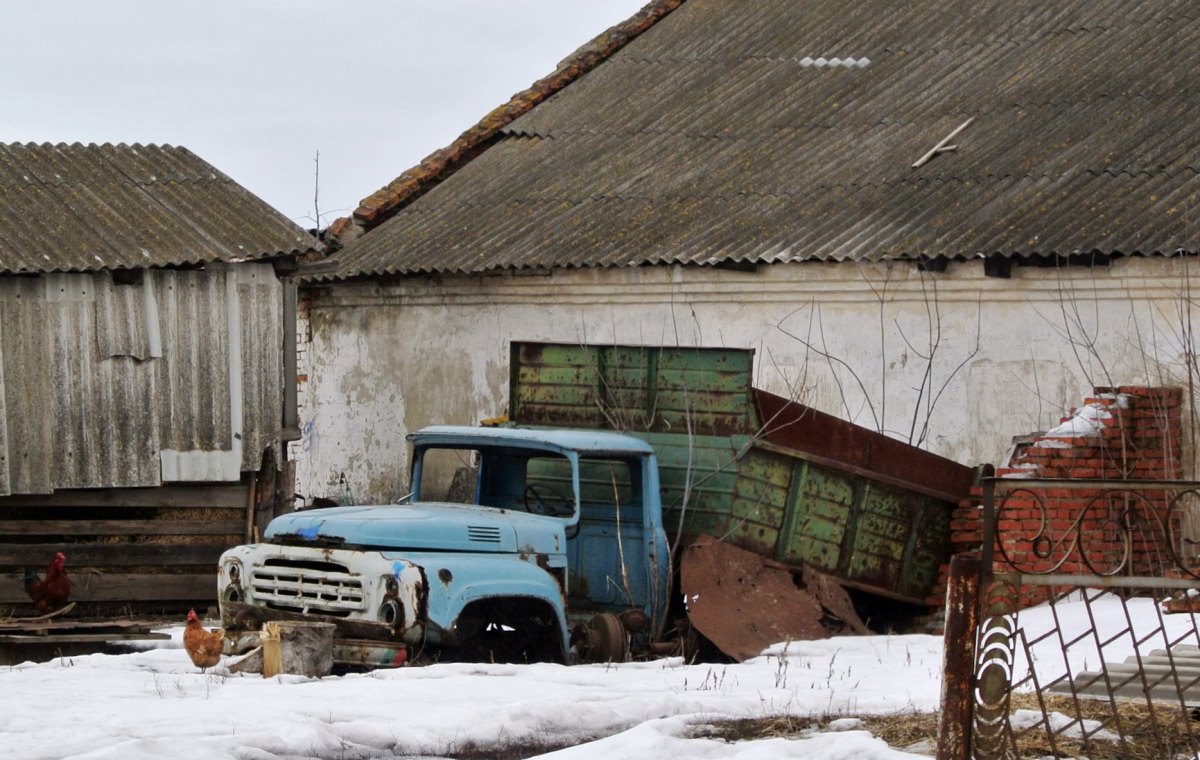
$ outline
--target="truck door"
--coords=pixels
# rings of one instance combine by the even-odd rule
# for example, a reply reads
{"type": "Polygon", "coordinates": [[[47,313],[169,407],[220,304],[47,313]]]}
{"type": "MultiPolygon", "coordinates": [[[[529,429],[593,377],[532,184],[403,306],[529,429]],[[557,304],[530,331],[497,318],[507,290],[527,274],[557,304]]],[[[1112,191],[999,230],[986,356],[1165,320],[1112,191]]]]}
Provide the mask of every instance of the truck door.
{"type": "Polygon", "coordinates": [[[646,563],[645,521],[643,511],[640,463],[617,459],[580,459],[581,514],[578,532],[568,540],[569,602],[573,612],[596,610],[620,611],[631,607],[644,609],[650,600],[650,585],[646,563]]]}

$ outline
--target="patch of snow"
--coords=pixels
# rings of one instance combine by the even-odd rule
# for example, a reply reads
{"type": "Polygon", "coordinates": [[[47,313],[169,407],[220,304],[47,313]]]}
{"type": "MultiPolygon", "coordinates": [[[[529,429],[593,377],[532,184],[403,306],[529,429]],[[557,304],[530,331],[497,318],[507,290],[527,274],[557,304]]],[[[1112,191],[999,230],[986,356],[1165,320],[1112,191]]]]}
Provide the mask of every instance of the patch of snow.
{"type": "Polygon", "coordinates": [[[1072,448],[1071,444],[1065,442],[1060,440],[1050,439],[1045,439],[1037,441],[1033,445],[1033,447],[1047,449],[1067,449],[1072,448]]]}
{"type": "MultiPolygon", "coordinates": [[[[1119,735],[1106,729],[1101,731],[1102,724],[1099,720],[1084,720],[1080,721],[1058,712],[1052,712],[1047,715],[1051,730],[1068,738],[1082,738],[1085,731],[1089,738],[1103,741],[1116,742],[1120,740],[1119,735]]],[[[1040,711],[1017,709],[1010,717],[1010,723],[1014,730],[1022,730],[1033,727],[1042,721],[1043,717],[1040,711]]]]}
{"type": "Polygon", "coordinates": [[[1094,402],[1085,405],[1077,409],[1070,419],[1045,433],[1043,437],[1085,437],[1098,435],[1103,426],[1101,421],[1111,419],[1112,415],[1102,403],[1094,402]]]}
{"type": "Polygon", "coordinates": [[[1130,408],[1130,395],[1122,393],[1104,393],[1096,395],[1096,398],[1106,400],[1111,400],[1115,402],[1114,406],[1118,409],[1126,409],[1130,408]]]}
{"type": "Polygon", "coordinates": [[[1009,472],[999,476],[1008,479],[1026,479],[1036,476],[1039,465],[1032,463],[1021,463],[1006,465],[1006,469],[1016,470],[1019,472],[1009,472]]]}
{"type": "Polygon", "coordinates": [[[827,730],[836,732],[862,729],[865,724],[860,718],[842,718],[831,721],[826,727],[827,730]]]}
{"type": "MultiPolygon", "coordinates": [[[[1094,635],[1084,635],[1089,629],[1087,606],[1083,601],[1058,602],[1053,608],[1046,602],[1020,611],[1017,620],[1026,641],[1037,642],[1031,645],[1032,665],[1037,671],[1039,682],[1048,683],[1069,673],[1077,674],[1085,670],[1096,670],[1104,663],[1122,663],[1137,651],[1148,653],[1155,649],[1164,649],[1186,637],[1193,628],[1192,615],[1159,615],[1156,609],[1158,602],[1151,598],[1139,597],[1127,599],[1128,619],[1120,598],[1110,593],[1098,594],[1091,590],[1091,609],[1097,623],[1094,635]],[[1058,636],[1042,637],[1056,627],[1056,610],[1062,641],[1074,642],[1064,653],[1058,636]]],[[[1031,664],[1018,646],[1013,666],[1014,680],[1020,680],[1030,673],[1031,664]]]]}

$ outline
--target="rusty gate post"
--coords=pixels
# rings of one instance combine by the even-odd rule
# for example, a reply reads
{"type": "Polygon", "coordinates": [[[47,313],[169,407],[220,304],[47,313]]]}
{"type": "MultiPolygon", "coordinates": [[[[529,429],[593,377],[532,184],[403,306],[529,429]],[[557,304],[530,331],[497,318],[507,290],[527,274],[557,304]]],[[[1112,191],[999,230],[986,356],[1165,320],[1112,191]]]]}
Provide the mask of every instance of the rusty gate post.
{"type": "Polygon", "coordinates": [[[982,561],[977,557],[961,555],[951,558],[948,579],[944,641],[943,676],[936,760],[968,760],[970,756],[974,698],[974,682],[977,628],[979,623],[980,589],[982,561]]]}

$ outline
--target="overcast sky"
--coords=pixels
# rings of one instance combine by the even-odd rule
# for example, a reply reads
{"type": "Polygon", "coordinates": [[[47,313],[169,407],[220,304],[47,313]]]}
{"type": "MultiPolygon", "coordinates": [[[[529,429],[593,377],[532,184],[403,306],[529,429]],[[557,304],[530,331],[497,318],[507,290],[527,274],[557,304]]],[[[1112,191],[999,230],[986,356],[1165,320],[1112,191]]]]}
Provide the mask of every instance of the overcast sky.
{"type": "Polygon", "coordinates": [[[0,142],[139,142],[185,146],[302,225],[312,227],[314,156],[320,151],[320,207],[323,225],[351,211],[363,198],[456,137],[492,109],[555,68],[558,62],[592,37],[637,12],[644,0],[93,0],[26,1],[5,3],[5,43],[0,48],[0,98],[4,113],[0,142]]]}

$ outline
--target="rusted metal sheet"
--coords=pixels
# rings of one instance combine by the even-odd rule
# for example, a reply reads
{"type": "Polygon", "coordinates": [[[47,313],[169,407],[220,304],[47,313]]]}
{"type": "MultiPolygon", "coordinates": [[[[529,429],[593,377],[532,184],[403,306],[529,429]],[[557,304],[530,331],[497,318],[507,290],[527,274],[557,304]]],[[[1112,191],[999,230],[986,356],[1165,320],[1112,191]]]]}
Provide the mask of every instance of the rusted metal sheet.
{"type": "Polygon", "coordinates": [[[814,595],[826,612],[842,624],[847,632],[866,635],[871,633],[859,616],[849,595],[841,584],[831,576],[807,567],[802,570],[801,577],[806,590],[814,595]]]}
{"type": "Polygon", "coordinates": [[[721,542],[711,536],[701,535],[684,552],[681,567],[681,590],[685,597],[689,617],[696,629],[727,655],[739,661],[759,655],[766,647],[782,641],[827,638],[832,633],[820,623],[824,612],[815,596],[796,587],[792,574],[788,570],[769,564],[759,555],[721,542]]]}
{"type": "Polygon", "coordinates": [[[813,567],[859,589],[922,605],[948,553],[951,504],[792,456],[777,448],[765,449],[746,436],[688,438],[682,435],[644,434],[658,453],[666,523],[673,536],[682,519],[684,540],[706,532],[790,566],[813,567]]]}
{"type": "Polygon", "coordinates": [[[744,433],[753,428],[749,395],[753,351],[732,349],[589,345],[513,342],[511,350],[510,419],[524,424],[660,432],[689,432],[695,435],[728,435],[744,433]]]}
{"type": "Polygon", "coordinates": [[[761,435],[769,443],[804,454],[819,463],[950,501],[957,501],[968,492],[975,478],[974,470],[953,461],[757,388],[753,392],[762,426],[761,435]]]}

